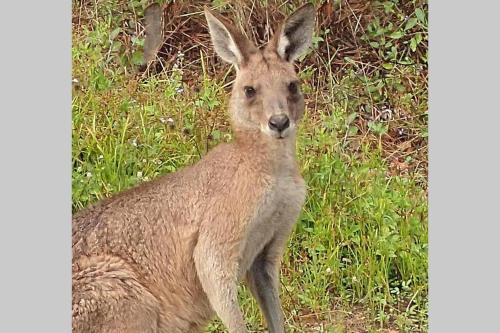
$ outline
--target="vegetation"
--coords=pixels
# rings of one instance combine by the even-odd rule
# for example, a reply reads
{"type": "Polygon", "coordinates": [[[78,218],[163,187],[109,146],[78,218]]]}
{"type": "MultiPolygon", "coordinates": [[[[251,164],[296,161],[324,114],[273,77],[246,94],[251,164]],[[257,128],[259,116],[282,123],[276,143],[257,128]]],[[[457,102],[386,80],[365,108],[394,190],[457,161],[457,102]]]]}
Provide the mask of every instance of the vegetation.
{"type": "MultiPolygon", "coordinates": [[[[427,331],[427,71],[427,2],[414,0],[342,1],[314,1],[318,9],[318,21],[313,50],[299,63],[308,105],[298,138],[298,153],[303,175],[309,186],[307,202],[288,247],[282,270],[282,298],[289,332],[423,332],[427,331]]],[[[202,14],[204,1],[176,1],[165,6],[165,42],[154,65],[146,70],[142,64],[144,39],[143,13],[149,2],[136,0],[118,1],[82,1],[73,1],[73,144],[73,209],[77,210],[113,193],[195,162],[219,142],[232,140],[226,112],[233,71],[214,56],[202,14]]],[[[249,36],[260,43],[268,40],[267,22],[275,22],[300,4],[296,1],[258,0],[236,5],[234,1],[217,0],[209,3],[240,24],[249,36]]],[[[242,286],[241,300],[252,331],[263,331],[264,323],[256,303],[242,286]]],[[[207,331],[224,332],[223,327],[215,320],[207,331]]]]}

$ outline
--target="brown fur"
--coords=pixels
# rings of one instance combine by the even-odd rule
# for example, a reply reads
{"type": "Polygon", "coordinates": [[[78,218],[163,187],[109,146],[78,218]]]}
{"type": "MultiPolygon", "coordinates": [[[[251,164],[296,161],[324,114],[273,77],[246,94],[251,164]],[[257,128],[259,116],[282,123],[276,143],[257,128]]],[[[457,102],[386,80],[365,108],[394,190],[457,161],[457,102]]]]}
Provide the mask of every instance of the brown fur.
{"type": "MultiPolygon", "coordinates": [[[[78,213],[73,218],[73,332],[162,332],[166,333],[199,332],[216,313],[231,333],[247,332],[237,300],[238,281],[245,277],[265,316],[271,332],[285,332],[278,294],[279,266],[287,240],[304,202],[306,190],[305,184],[299,173],[295,156],[295,126],[302,116],[304,105],[302,94],[289,94],[288,83],[297,79],[292,63],[283,59],[271,44],[269,48],[260,51],[256,49],[244,50],[245,60],[239,64],[237,78],[233,88],[230,110],[236,138],[234,143],[218,145],[196,164],[118,194],[78,213]],[[291,125],[280,137],[266,126],[270,116],[277,112],[288,114],[291,125]],[[254,86],[258,94],[251,100],[245,97],[243,86],[254,86]]],[[[247,40],[237,42],[241,50],[251,44],[247,40]]]]}

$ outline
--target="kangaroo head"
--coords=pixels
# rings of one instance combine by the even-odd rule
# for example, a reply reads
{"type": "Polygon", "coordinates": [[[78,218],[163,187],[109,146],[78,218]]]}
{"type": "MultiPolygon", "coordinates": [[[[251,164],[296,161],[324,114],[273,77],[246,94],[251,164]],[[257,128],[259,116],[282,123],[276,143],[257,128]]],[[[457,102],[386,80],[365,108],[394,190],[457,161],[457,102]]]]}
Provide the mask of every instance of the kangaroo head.
{"type": "Polygon", "coordinates": [[[229,22],[222,17],[205,8],[205,13],[213,45],[217,54],[224,60],[234,65],[237,71],[236,79],[233,86],[230,107],[231,118],[235,129],[246,130],[250,129],[257,130],[273,138],[282,139],[295,136],[296,126],[304,112],[304,100],[300,88],[300,83],[293,62],[308,49],[311,43],[314,24],[315,11],[313,5],[307,4],[298,9],[281,24],[276,33],[266,47],[259,49],[229,22]]]}

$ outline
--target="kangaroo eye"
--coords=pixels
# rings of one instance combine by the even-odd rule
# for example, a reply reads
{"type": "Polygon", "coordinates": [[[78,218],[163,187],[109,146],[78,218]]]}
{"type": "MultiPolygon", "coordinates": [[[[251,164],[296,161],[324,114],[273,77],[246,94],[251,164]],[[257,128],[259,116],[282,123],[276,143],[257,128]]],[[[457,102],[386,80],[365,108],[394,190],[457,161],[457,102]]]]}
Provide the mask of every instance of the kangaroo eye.
{"type": "Polygon", "coordinates": [[[291,94],[296,94],[298,91],[298,86],[297,82],[293,81],[294,82],[290,82],[288,86],[288,89],[291,94]]]}
{"type": "Polygon", "coordinates": [[[253,87],[249,86],[245,86],[244,89],[245,94],[247,98],[251,98],[255,96],[256,92],[256,91],[253,87]]]}

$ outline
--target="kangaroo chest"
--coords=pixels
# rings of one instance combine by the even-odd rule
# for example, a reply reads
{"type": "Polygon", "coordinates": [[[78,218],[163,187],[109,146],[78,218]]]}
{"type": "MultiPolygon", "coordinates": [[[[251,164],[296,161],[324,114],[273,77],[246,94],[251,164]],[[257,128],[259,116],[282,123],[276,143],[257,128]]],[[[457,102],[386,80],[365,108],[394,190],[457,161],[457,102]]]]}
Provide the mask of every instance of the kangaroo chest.
{"type": "Polygon", "coordinates": [[[262,249],[277,236],[288,238],[289,235],[299,215],[304,202],[306,190],[304,181],[300,178],[290,176],[278,178],[268,189],[263,196],[248,226],[246,236],[246,241],[244,245],[240,262],[240,271],[243,275],[249,268],[262,249]]]}

